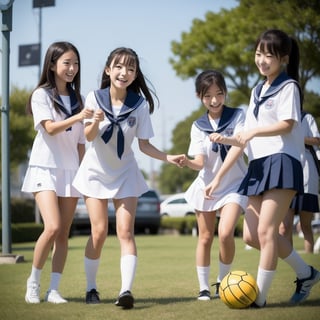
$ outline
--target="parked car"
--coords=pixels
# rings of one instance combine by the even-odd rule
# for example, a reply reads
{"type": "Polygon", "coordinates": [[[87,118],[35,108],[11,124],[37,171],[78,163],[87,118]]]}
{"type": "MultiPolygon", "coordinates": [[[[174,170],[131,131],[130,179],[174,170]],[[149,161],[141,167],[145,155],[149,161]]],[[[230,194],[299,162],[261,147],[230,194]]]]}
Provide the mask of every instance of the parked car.
{"type": "Polygon", "coordinates": [[[184,197],[184,193],[180,193],[170,196],[160,203],[160,212],[161,216],[178,217],[182,217],[195,214],[194,208],[188,204],[184,197]]]}
{"type": "MultiPolygon", "coordinates": [[[[153,234],[157,234],[159,230],[161,221],[160,210],[160,199],[155,190],[150,190],[145,193],[139,197],[138,202],[136,214],[135,225],[135,233],[143,232],[153,234]]],[[[72,227],[71,234],[81,233],[90,233],[90,222],[86,206],[83,198],[79,198],[74,217],[72,227]]],[[[114,206],[111,200],[108,203],[108,215],[109,233],[114,233],[116,229],[116,218],[114,206]]]]}

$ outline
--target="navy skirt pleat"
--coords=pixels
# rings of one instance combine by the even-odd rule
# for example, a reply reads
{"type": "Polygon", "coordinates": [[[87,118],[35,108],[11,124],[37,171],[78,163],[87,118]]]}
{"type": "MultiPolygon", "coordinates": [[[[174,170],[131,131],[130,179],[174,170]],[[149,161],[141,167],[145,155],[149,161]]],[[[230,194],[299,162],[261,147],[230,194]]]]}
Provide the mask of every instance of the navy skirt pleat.
{"type": "Polygon", "coordinates": [[[304,194],[300,194],[295,196],[290,207],[294,209],[296,214],[297,214],[301,211],[306,211],[311,213],[315,213],[320,211],[319,208],[319,203],[318,196],[314,194],[306,193],[304,194]]]}
{"type": "Polygon", "coordinates": [[[248,171],[240,186],[238,191],[240,194],[249,196],[254,195],[261,195],[265,191],[273,189],[291,189],[296,190],[298,194],[303,194],[303,170],[300,161],[286,154],[280,153],[254,160],[249,163],[248,171]]]}

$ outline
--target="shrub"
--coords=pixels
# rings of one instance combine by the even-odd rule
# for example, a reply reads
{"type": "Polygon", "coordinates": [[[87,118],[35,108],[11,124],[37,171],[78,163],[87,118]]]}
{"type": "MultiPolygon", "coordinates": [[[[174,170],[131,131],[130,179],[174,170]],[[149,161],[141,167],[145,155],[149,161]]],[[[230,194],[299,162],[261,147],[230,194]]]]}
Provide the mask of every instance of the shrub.
{"type": "MultiPolygon", "coordinates": [[[[194,216],[179,217],[179,218],[165,216],[161,218],[161,228],[166,229],[173,229],[177,230],[180,234],[191,234],[194,227],[197,227],[197,224],[196,217],[194,216]]],[[[237,236],[241,237],[243,233],[243,221],[244,217],[245,216],[241,215],[236,226],[235,232],[235,236],[237,236]]],[[[215,234],[217,234],[218,230],[219,217],[216,220],[215,234]]]]}
{"type": "MultiPolygon", "coordinates": [[[[27,242],[33,242],[37,240],[41,233],[43,229],[43,225],[42,224],[30,223],[21,223],[17,224],[11,224],[11,235],[12,243],[27,242]]],[[[2,242],[2,225],[0,225],[1,237],[1,244],[2,242]]]]}
{"type": "MultiPolygon", "coordinates": [[[[10,202],[11,216],[11,223],[35,222],[35,203],[33,199],[17,198],[12,198],[10,202]]],[[[0,223],[2,220],[2,214],[0,217],[0,223]]],[[[1,206],[2,208],[2,204],[1,202],[1,206]]]]}
{"type": "Polygon", "coordinates": [[[173,229],[177,230],[180,234],[188,234],[192,232],[192,228],[197,226],[196,217],[194,216],[181,217],[177,218],[169,217],[165,216],[161,218],[161,227],[165,229],[173,229]]]}

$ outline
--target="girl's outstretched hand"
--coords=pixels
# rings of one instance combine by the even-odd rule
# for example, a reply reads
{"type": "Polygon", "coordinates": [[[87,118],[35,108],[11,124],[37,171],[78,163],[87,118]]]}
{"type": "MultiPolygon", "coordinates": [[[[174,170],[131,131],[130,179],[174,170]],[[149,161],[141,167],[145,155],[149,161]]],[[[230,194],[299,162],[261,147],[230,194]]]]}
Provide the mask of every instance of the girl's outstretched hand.
{"type": "Polygon", "coordinates": [[[182,168],[187,166],[188,164],[188,157],[186,156],[182,158],[181,158],[179,162],[179,167],[182,168]]]}
{"type": "Polygon", "coordinates": [[[174,164],[181,168],[183,167],[183,164],[185,160],[186,156],[185,154],[181,154],[179,155],[167,155],[167,160],[169,163],[174,164]]]}

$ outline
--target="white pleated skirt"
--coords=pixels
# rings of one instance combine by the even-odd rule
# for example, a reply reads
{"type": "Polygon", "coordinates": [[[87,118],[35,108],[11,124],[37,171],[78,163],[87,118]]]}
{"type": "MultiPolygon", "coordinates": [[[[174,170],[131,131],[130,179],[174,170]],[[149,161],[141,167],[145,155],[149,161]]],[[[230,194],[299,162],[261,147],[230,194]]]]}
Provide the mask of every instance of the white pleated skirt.
{"type": "Polygon", "coordinates": [[[194,182],[185,193],[185,198],[188,203],[193,206],[195,210],[202,211],[217,211],[223,207],[227,204],[232,203],[236,203],[244,210],[246,209],[248,198],[235,192],[221,193],[217,195],[214,195],[213,199],[205,199],[204,194],[204,188],[200,188],[197,185],[197,181],[194,182]]]}
{"type": "Polygon", "coordinates": [[[57,196],[62,197],[80,197],[81,193],[73,187],[72,183],[77,171],[78,170],[68,170],[62,169],[41,167],[29,166],[26,173],[21,190],[23,192],[29,193],[33,193],[47,190],[51,190],[56,192],[57,196]]]}

